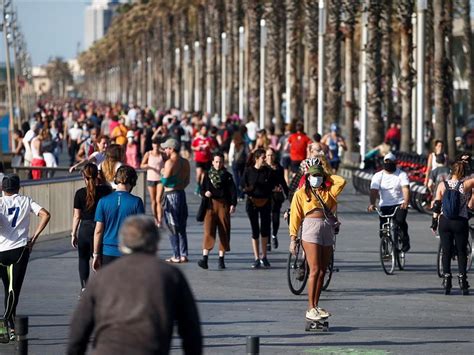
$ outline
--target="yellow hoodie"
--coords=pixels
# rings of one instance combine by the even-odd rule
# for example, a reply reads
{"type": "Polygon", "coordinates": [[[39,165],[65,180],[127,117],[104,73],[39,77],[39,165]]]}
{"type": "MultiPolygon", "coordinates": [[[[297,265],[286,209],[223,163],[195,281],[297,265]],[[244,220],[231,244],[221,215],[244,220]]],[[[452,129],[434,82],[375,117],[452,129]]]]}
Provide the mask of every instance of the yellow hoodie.
{"type": "MultiPolygon", "coordinates": [[[[305,191],[305,187],[303,186],[295,192],[291,203],[290,212],[290,219],[289,232],[290,236],[297,236],[298,230],[305,216],[310,212],[316,209],[321,209],[323,208],[317,198],[312,193],[309,202],[305,191]]],[[[326,181],[330,183],[330,187],[322,189],[318,189],[317,193],[321,198],[327,207],[334,211],[337,204],[337,197],[342,191],[346,184],[346,180],[340,176],[336,175],[330,175],[326,181]]]]}

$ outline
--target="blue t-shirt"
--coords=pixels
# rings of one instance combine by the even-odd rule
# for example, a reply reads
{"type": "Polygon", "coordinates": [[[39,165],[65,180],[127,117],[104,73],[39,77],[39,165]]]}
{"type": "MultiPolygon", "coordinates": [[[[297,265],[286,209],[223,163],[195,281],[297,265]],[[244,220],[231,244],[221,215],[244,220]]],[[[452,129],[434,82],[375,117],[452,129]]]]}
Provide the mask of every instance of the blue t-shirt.
{"type": "Polygon", "coordinates": [[[104,223],[103,246],[102,254],[109,256],[122,256],[118,248],[118,233],[122,223],[129,215],[144,214],[145,212],[144,205],[142,199],[125,191],[116,191],[100,199],[95,214],[95,221],[104,223]]]}

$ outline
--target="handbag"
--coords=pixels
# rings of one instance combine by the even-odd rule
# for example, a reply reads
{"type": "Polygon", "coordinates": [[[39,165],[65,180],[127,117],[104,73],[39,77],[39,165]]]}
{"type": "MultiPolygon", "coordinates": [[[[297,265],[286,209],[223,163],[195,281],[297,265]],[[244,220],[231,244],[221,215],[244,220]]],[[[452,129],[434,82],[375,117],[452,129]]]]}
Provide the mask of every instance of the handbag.
{"type": "Polygon", "coordinates": [[[272,198],[275,203],[283,203],[285,200],[285,196],[283,192],[281,191],[277,191],[272,193],[272,198]]]}
{"type": "Polygon", "coordinates": [[[202,197],[201,202],[196,215],[196,221],[199,222],[204,222],[205,216],[207,212],[207,211],[210,207],[210,202],[211,204],[210,198],[206,197],[202,197]]]}
{"type": "Polygon", "coordinates": [[[339,221],[337,216],[329,209],[320,196],[312,189],[313,193],[320,203],[323,208],[323,212],[325,217],[325,221],[332,227],[334,234],[338,234],[340,229],[341,222],[339,221]]]}

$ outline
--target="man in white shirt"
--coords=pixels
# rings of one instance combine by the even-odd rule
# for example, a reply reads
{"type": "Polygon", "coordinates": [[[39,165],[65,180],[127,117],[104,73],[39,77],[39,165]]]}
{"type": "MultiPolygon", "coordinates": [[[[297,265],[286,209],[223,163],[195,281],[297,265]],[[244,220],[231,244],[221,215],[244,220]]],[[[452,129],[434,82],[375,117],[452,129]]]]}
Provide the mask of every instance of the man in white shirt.
{"type": "Polygon", "coordinates": [[[255,144],[258,127],[257,123],[254,120],[253,116],[249,116],[248,119],[248,123],[245,125],[247,129],[247,135],[250,140],[252,145],[255,144]]]}
{"type": "Polygon", "coordinates": [[[30,129],[26,132],[24,137],[23,138],[23,144],[25,149],[24,158],[24,166],[28,167],[31,166],[31,162],[33,158],[32,153],[31,146],[31,142],[35,137],[38,133],[39,131],[38,122],[37,124],[36,122],[31,125],[30,129]]]}
{"type": "MultiPolygon", "coordinates": [[[[368,211],[374,211],[377,199],[380,199],[379,204],[382,215],[388,215],[393,213],[398,206],[399,208],[395,216],[395,221],[399,226],[403,234],[401,238],[403,244],[402,251],[407,252],[410,248],[410,242],[408,232],[408,226],[406,220],[410,195],[409,182],[407,174],[396,166],[396,156],[392,153],[385,155],[383,169],[375,174],[372,178],[370,186],[370,203],[368,207],[368,211]]],[[[385,222],[385,218],[380,218],[380,226],[385,222]]]]}
{"type": "MultiPolygon", "coordinates": [[[[3,282],[5,289],[6,308],[3,318],[4,322],[0,322],[0,328],[8,327],[9,331],[9,336],[4,337],[0,336],[0,342],[7,342],[14,338],[14,319],[22,285],[25,276],[30,253],[37,239],[48,223],[50,218],[49,212],[36,203],[29,197],[18,194],[20,187],[20,180],[17,174],[9,174],[4,177],[2,181],[3,196],[0,200],[0,276],[3,282]],[[30,216],[31,211],[41,219],[33,235],[29,238],[30,216]]],[[[0,334],[7,334],[4,328],[0,334]]]]}

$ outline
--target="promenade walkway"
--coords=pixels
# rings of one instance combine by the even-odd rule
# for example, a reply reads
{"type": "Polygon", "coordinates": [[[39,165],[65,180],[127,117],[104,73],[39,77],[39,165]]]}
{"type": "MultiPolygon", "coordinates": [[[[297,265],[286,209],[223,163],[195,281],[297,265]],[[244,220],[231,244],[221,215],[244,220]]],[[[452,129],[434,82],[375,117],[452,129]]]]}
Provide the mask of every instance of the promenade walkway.
{"type": "MultiPolygon", "coordinates": [[[[190,282],[199,307],[206,354],[244,354],[247,335],[260,335],[261,354],[289,353],[336,354],[440,354],[445,353],[472,354],[474,333],[474,317],[473,296],[462,297],[456,284],[451,296],[443,296],[435,264],[438,242],[429,231],[430,217],[413,212],[408,217],[413,250],[408,254],[406,271],[398,271],[392,276],[386,276],[381,269],[379,259],[376,214],[366,214],[367,197],[356,194],[349,184],[341,199],[340,209],[343,225],[338,239],[335,265],[340,271],[334,274],[329,290],[322,295],[321,306],[332,312],[329,333],[308,333],[304,331],[304,314],[306,307],[306,294],[295,296],[290,293],[286,284],[287,227],[283,220],[280,235],[280,248],[268,255],[273,267],[269,270],[254,270],[250,268],[252,258],[248,224],[244,204],[240,204],[232,221],[231,253],[226,257],[227,270],[218,271],[216,253],[210,255],[210,270],[202,270],[195,265],[201,253],[202,226],[194,220],[199,198],[191,194],[192,188],[187,189],[190,208],[189,230],[190,263],[176,266],[183,271],[190,282]]],[[[66,346],[69,320],[76,303],[79,290],[76,252],[70,247],[69,238],[45,239],[35,247],[18,309],[20,313],[30,316],[30,354],[63,354],[66,346]]],[[[166,231],[163,231],[159,255],[163,258],[170,256],[170,246],[166,231]]],[[[13,345],[0,345],[0,354],[14,354],[13,345]]],[[[180,354],[179,339],[174,339],[172,354],[180,354]]]]}

